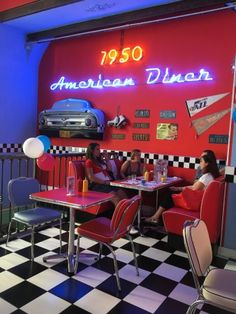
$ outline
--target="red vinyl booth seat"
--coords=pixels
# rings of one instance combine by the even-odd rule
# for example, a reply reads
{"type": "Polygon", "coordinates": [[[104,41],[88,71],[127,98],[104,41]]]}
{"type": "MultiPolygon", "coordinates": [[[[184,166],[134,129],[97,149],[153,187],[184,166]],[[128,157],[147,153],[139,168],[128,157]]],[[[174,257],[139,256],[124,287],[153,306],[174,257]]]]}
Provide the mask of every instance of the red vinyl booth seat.
{"type": "Polygon", "coordinates": [[[184,222],[187,220],[194,220],[198,218],[202,220],[206,223],[208,230],[210,238],[212,244],[216,244],[218,240],[220,235],[223,201],[224,183],[219,180],[213,180],[209,185],[204,192],[203,197],[201,202],[200,211],[194,211],[182,209],[183,208],[174,207],[164,212],[162,215],[165,228],[168,233],[180,236],[182,236],[184,222]]]}
{"type": "MultiPolygon", "coordinates": [[[[69,167],[68,176],[75,176],[75,177],[77,181],[80,177],[83,180],[85,177],[85,162],[80,160],[74,160],[73,162],[72,160],[69,167]]],[[[86,213],[87,212],[94,215],[98,215],[114,207],[114,206],[111,202],[107,201],[109,202],[105,202],[99,205],[95,205],[90,207],[86,209],[86,213]]]]}

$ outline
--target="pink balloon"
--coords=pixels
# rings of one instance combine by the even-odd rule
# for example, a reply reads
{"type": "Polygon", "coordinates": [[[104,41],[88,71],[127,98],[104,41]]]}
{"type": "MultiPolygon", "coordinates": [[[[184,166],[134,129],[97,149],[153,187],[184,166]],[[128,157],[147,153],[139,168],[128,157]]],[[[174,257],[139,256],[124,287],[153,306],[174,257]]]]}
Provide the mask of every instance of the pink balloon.
{"type": "Polygon", "coordinates": [[[48,171],[54,170],[53,169],[55,165],[55,161],[54,157],[50,154],[48,153],[44,153],[43,155],[38,158],[37,159],[36,161],[38,166],[41,170],[48,171]]]}

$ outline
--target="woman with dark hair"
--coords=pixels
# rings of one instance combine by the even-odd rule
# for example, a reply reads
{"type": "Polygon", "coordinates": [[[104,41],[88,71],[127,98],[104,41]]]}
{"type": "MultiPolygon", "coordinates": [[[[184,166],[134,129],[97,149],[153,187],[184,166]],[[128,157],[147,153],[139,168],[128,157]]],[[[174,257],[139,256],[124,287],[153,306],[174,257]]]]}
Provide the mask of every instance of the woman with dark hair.
{"type": "Polygon", "coordinates": [[[86,171],[86,175],[89,181],[89,189],[91,190],[108,193],[112,193],[114,196],[112,200],[115,206],[121,199],[127,198],[126,193],[122,190],[116,187],[110,186],[110,182],[114,179],[109,175],[111,168],[109,164],[109,160],[104,159],[100,151],[100,145],[97,143],[90,143],[87,148],[85,166],[86,171]]]}
{"type": "MultiPolygon", "coordinates": [[[[203,151],[200,157],[201,158],[203,156],[208,156],[213,162],[214,160],[216,164],[217,163],[215,153],[211,150],[210,150],[207,149],[203,151]]],[[[196,171],[195,180],[198,180],[202,175],[203,174],[200,166],[199,166],[196,171]]],[[[224,167],[219,165],[218,166],[218,170],[219,168],[220,175],[224,175],[224,167]]]]}
{"type": "MultiPolygon", "coordinates": [[[[204,190],[209,184],[212,181],[220,175],[218,167],[215,158],[211,158],[207,155],[203,155],[200,159],[200,166],[202,174],[202,176],[192,185],[187,187],[189,188],[193,190],[204,190]]],[[[152,216],[145,219],[145,222],[157,224],[159,221],[163,212],[168,209],[174,206],[174,204],[172,198],[172,194],[177,192],[175,191],[168,189],[164,199],[163,200],[160,204],[156,212],[152,216]]],[[[178,187],[178,191],[182,191],[185,187],[178,187]]]]}
{"type": "Polygon", "coordinates": [[[141,161],[141,151],[138,149],[133,149],[131,153],[131,159],[129,160],[127,160],[122,164],[120,172],[122,178],[126,178],[126,177],[134,175],[137,176],[141,176],[143,175],[145,171],[145,167],[143,163],[141,161]]]}

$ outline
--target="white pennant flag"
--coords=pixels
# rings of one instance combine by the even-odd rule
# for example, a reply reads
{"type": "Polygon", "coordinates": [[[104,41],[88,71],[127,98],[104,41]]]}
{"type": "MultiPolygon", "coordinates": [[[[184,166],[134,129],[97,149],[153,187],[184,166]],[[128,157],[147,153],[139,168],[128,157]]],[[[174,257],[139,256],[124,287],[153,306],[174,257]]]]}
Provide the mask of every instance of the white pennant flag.
{"type": "Polygon", "coordinates": [[[195,128],[198,135],[202,134],[204,132],[218,121],[225,115],[229,112],[230,112],[230,109],[225,109],[227,110],[220,111],[220,112],[209,115],[203,117],[192,121],[193,125],[195,128]]]}
{"type": "Polygon", "coordinates": [[[225,93],[221,94],[210,96],[200,98],[189,100],[186,101],[187,106],[190,117],[194,116],[196,114],[205,109],[217,101],[229,94],[230,93],[225,93]]]}

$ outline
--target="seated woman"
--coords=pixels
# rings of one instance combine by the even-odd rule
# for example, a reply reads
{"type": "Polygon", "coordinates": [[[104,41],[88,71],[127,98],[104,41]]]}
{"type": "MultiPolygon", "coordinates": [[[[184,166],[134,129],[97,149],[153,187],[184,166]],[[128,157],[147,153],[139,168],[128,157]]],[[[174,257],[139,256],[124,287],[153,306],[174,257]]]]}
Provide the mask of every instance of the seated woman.
{"type": "MultiPolygon", "coordinates": [[[[209,184],[212,181],[220,175],[218,167],[214,158],[210,158],[209,156],[205,155],[203,155],[200,159],[200,167],[202,172],[202,176],[192,185],[187,187],[192,189],[193,190],[204,190],[209,184]]],[[[176,188],[168,189],[164,199],[160,204],[157,210],[154,215],[145,219],[145,222],[157,224],[159,221],[163,212],[168,209],[173,207],[174,205],[172,198],[172,194],[182,190],[186,187],[180,187],[176,188]]]]}
{"type": "Polygon", "coordinates": [[[145,171],[145,167],[143,163],[141,163],[141,151],[138,149],[133,149],[131,153],[131,159],[124,162],[121,167],[120,174],[122,178],[126,178],[126,177],[134,175],[138,176],[142,176],[143,175],[145,171]]]}
{"type": "Polygon", "coordinates": [[[114,179],[108,174],[111,170],[108,158],[103,159],[103,157],[100,152],[100,145],[97,143],[90,143],[87,148],[85,166],[86,171],[86,175],[89,181],[89,189],[91,190],[108,193],[112,193],[114,196],[111,201],[116,205],[120,200],[127,197],[126,193],[122,190],[116,187],[110,186],[110,182],[114,179]]]}

